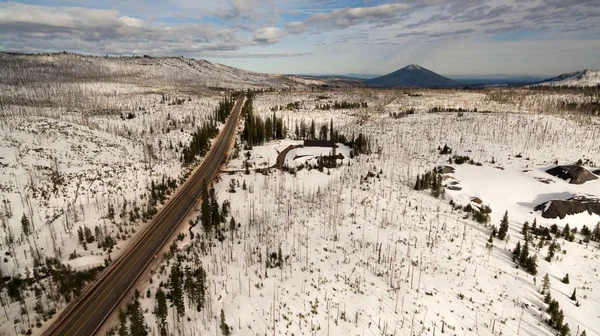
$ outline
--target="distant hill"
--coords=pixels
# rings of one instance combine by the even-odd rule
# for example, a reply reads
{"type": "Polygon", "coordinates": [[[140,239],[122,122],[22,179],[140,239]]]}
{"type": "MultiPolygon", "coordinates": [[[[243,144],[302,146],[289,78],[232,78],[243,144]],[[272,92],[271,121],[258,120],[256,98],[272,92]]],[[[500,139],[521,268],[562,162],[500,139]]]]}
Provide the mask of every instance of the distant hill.
{"type": "Polygon", "coordinates": [[[0,52],[0,68],[15,77],[0,76],[0,84],[12,80],[23,80],[32,82],[47,81],[59,81],[64,77],[69,79],[84,77],[90,80],[102,80],[103,76],[108,76],[124,82],[141,81],[149,85],[170,85],[181,84],[192,87],[205,87],[217,89],[244,89],[249,88],[302,89],[314,87],[329,87],[340,88],[365,86],[361,81],[341,78],[308,78],[301,76],[290,76],[275,74],[267,74],[248,71],[201,59],[193,59],[181,57],[159,57],[145,56],[123,57],[109,57],[85,55],[70,53],[25,54],[0,52]],[[38,70],[43,68],[45,72],[38,70]],[[43,72],[44,78],[40,77],[43,72]]]}
{"type": "Polygon", "coordinates": [[[431,71],[416,64],[411,64],[401,69],[386,75],[363,81],[371,87],[442,87],[459,86],[460,83],[431,71]]]}
{"type": "Polygon", "coordinates": [[[505,86],[526,85],[538,83],[546,78],[542,77],[529,76],[525,75],[514,75],[493,74],[489,75],[460,75],[448,76],[452,79],[463,85],[470,86],[505,86]]]}
{"type": "Polygon", "coordinates": [[[587,69],[585,70],[579,71],[571,73],[567,73],[559,75],[559,76],[547,79],[535,85],[544,86],[579,86],[583,87],[600,85],[600,70],[591,70],[587,69]]]}

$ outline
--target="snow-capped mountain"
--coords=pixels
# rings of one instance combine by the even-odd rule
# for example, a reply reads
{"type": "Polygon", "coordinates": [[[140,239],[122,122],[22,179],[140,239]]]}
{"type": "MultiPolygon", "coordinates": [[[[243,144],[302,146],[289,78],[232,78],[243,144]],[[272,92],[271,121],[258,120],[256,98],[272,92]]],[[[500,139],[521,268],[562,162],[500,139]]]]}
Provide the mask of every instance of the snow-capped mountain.
{"type": "Polygon", "coordinates": [[[591,70],[588,69],[584,70],[571,73],[567,73],[559,75],[559,76],[547,79],[537,84],[543,86],[583,86],[581,87],[590,86],[595,86],[600,85],[600,70],[591,70]]]}
{"type": "Polygon", "coordinates": [[[365,80],[366,84],[373,87],[439,87],[458,86],[458,83],[448,78],[415,64],[411,64],[401,69],[386,75],[374,78],[369,80],[365,80]]]}

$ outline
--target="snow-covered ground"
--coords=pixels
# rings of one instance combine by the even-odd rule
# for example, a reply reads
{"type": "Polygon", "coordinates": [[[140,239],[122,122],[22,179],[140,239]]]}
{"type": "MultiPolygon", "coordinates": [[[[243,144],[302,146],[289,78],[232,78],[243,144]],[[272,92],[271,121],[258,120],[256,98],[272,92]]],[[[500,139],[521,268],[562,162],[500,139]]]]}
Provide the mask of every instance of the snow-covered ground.
{"type": "MultiPolygon", "coordinates": [[[[145,86],[107,82],[81,83],[54,83],[54,91],[24,86],[8,86],[10,90],[3,90],[0,124],[0,215],[2,226],[0,233],[0,250],[3,256],[0,265],[1,276],[33,280],[38,268],[50,257],[78,271],[101,265],[118,256],[130,237],[145,225],[146,220],[142,218],[147,209],[152,182],[157,185],[171,179],[178,183],[187,170],[181,164],[181,148],[188,145],[193,131],[213,115],[218,102],[225,94],[218,92],[181,93],[177,88],[159,88],[154,92],[145,86]],[[79,232],[88,228],[90,235],[85,244],[80,240],[79,232]],[[21,222],[24,214],[29,224],[27,231],[21,222]],[[38,105],[41,100],[51,106],[38,105]]],[[[0,322],[0,335],[25,332],[66,306],[64,298],[56,295],[55,285],[46,278],[20,289],[24,297],[23,304],[3,293],[1,301],[6,310],[0,322]],[[51,290],[35,292],[44,287],[51,290]]]]}
{"type": "MultiPolygon", "coordinates": [[[[208,274],[207,305],[199,312],[187,305],[186,320],[176,323],[174,308],[169,308],[169,334],[221,334],[219,310],[225,311],[225,320],[234,335],[427,335],[439,334],[470,335],[553,335],[557,332],[544,322],[548,317],[541,289],[543,276],[549,273],[552,298],[558,301],[573,335],[586,331],[586,335],[600,335],[598,259],[598,242],[582,243],[580,233],[573,242],[557,237],[560,249],[550,263],[544,260],[548,247],[531,247],[529,252],[537,256],[537,275],[532,275],[514,265],[511,252],[517,242],[524,243],[520,231],[524,222],[552,225],[593,228],[600,218],[585,214],[554,221],[543,218],[532,208],[550,198],[560,198],[567,193],[600,194],[598,180],[574,186],[545,173],[543,169],[556,163],[572,164],[581,159],[596,167],[599,161],[600,130],[596,124],[582,123],[579,116],[566,118],[529,112],[523,113],[444,113],[418,113],[400,118],[391,117],[386,109],[377,109],[377,97],[351,95],[357,100],[367,101],[370,107],[362,110],[321,111],[313,109],[315,95],[286,93],[258,95],[254,109],[263,115],[273,114],[272,107],[299,101],[301,108],[274,112],[286,120],[328,123],[332,120],[344,133],[363,132],[375,143],[373,155],[361,155],[328,172],[312,171],[294,175],[276,170],[223,175],[215,186],[219,201],[231,201],[231,215],[239,226],[232,232],[226,224],[226,240],[207,249],[200,225],[194,227],[195,239],[183,241],[177,254],[184,259],[182,267],[202,265],[208,274]],[[445,181],[457,180],[460,191],[447,190],[443,199],[435,199],[427,192],[413,190],[416,176],[448,162],[448,155],[439,155],[439,148],[447,144],[457,155],[467,155],[482,165],[456,165],[445,181]],[[489,224],[479,224],[465,216],[465,212],[448,204],[450,199],[464,206],[477,196],[492,209],[489,224]],[[492,224],[498,227],[505,211],[509,214],[508,240],[495,240],[491,249],[487,246],[492,224]],[[284,261],[281,267],[266,267],[266,259],[280,250],[284,261]],[[576,287],[579,306],[568,298],[576,287]],[[560,281],[569,272],[571,281],[567,285],[560,281]]],[[[257,166],[272,166],[279,151],[296,142],[285,140],[240,151],[238,158],[230,162],[231,170],[241,169],[246,153],[257,166]]],[[[168,289],[169,259],[147,285],[152,295],[161,282],[168,289]]],[[[158,330],[152,311],[156,300],[151,296],[143,300],[146,321],[153,332],[158,330]]],[[[427,99],[417,112],[461,94],[451,93],[449,98],[437,93],[437,101],[427,99]]],[[[340,93],[331,99],[349,100],[351,94],[340,93]]],[[[311,149],[297,149],[292,158],[311,149]]],[[[447,104],[456,108],[466,106],[447,104]]]]}
{"type": "MultiPolygon", "coordinates": [[[[514,265],[510,251],[523,237],[519,232],[524,221],[548,225],[594,228],[600,217],[583,214],[559,220],[544,219],[532,208],[550,198],[568,198],[567,194],[598,194],[599,181],[573,186],[542,171],[553,164],[572,164],[581,159],[590,167],[600,166],[600,127],[594,117],[560,113],[559,102],[587,102],[589,96],[500,89],[474,92],[424,90],[412,92],[364,90],[317,92],[278,92],[258,94],[254,101],[255,115],[282,117],[290,138],[245,150],[242,144],[214,186],[220,203],[229,199],[237,228],[231,231],[228,217],[224,242],[204,239],[201,224],[193,227],[194,240],[188,236],[177,244],[184,268],[202,265],[207,272],[207,306],[197,312],[186,298],[186,317],[177,322],[172,306],[169,310],[169,335],[221,334],[219,314],[222,308],[233,335],[430,335],[442,333],[453,335],[516,335],[554,335],[554,331],[543,321],[547,316],[540,289],[543,275],[550,275],[552,297],[558,301],[572,332],[587,330],[587,335],[600,335],[597,241],[579,245],[580,233],[573,243],[558,237],[561,247],[551,264],[544,260],[548,246],[530,250],[538,256],[538,274],[534,277],[514,265]],[[371,138],[373,153],[350,158],[350,149],[340,144],[335,152],[345,155],[336,169],[300,169],[293,174],[275,169],[257,169],[275,166],[278,154],[289,146],[302,144],[294,135],[295,126],[315,120],[317,134],[324,124],[349,137],[361,133],[371,138]],[[482,166],[459,164],[447,180],[456,179],[461,191],[446,190],[444,199],[435,199],[426,191],[413,191],[416,176],[448,162],[448,155],[440,155],[438,149],[446,144],[458,155],[467,155],[482,166]],[[492,209],[489,225],[478,224],[449,204],[449,199],[464,206],[477,196],[492,209]],[[492,224],[498,227],[505,210],[509,215],[509,240],[495,242],[491,250],[486,246],[492,224]],[[368,104],[356,109],[322,110],[316,107],[341,101],[368,104]],[[282,267],[267,268],[265,261],[281,249],[282,267]],[[438,107],[492,112],[488,113],[425,112],[438,107]],[[568,296],[577,287],[579,307],[568,296]],[[559,282],[567,272],[571,277],[570,285],[559,282]],[[243,168],[245,159],[252,164],[247,175],[243,168]],[[416,114],[397,115],[412,109],[416,114]]],[[[182,174],[180,142],[186,145],[194,128],[211,114],[221,94],[207,91],[191,92],[165,87],[149,89],[130,83],[63,85],[62,90],[84,93],[82,101],[33,89],[30,96],[7,92],[4,97],[27,97],[23,105],[5,105],[0,120],[0,180],[4,229],[0,232],[1,274],[25,277],[33,265],[30,244],[48,256],[60,256],[60,260],[80,270],[104,262],[108,254],[94,242],[85,249],[78,241],[78,227],[85,226],[117,238],[114,258],[142,221],[130,219],[129,210],[146,205],[149,184],[165,177],[179,178],[182,174]],[[24,212],[34,225],[28,240],[22,231],[21,218],[24,212]],[[108,219],[108,204],[114,204],[115,219],[108,219]],[[52,180],[62,181],[55,190],[52,180]],[[41,107],[31,102],[46,101],[41,107]]],[[[20,333],[37,322],[33,307],[39,300],[31,287],[24,292],[24,304],[8,299],[6,288],[0,297],[6,313],[0,312],[0,335],[20,333]]],[[[167,292],[173,257],[167,257],[141,289],[148,328],[156,334],[155,289],[162,284],[167,292]]],[[[315,164],[318,156],[331,154],[331,148],[305,147],[291,150],[285,157],[286,167],[315,164]]],[[[42,304],[58,310],[65,306],[42,295],[42,304]]]]}

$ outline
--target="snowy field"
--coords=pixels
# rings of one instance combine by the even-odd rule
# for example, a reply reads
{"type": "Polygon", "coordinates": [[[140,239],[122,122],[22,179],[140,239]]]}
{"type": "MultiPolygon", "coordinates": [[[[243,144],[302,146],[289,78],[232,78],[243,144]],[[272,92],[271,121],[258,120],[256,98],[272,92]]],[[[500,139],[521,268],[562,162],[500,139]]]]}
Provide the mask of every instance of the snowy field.
{"type": "MultiPolygon", "coordinates": [[[[598,167],[600,130],[594,120],[576,114],[565,117],[535,113],[538,107],[520,113],[517,104],[498,108],[494,113],[421,113],[446,102],[444,107],[493,110],[493,105],[480,105],[490,98],[425,91],[421,97],[409,97],[397,91],[380,94],[327,93],[329,101],[367,101],[368,108],[322,111],[315,108],[323,100],[314,93],[286,93],[258,95],[254,109],[266,117],[274,112],[288,121],[288,130],[298,123],[315,119],[318,125],[332,122],[347,134],[362,132],[371,138],[374,152],[370,155],[360,155],[327,172],[302,170],[295,175],[275,169],[245,172],[241,171],[246,156],[254,167],[270,167],[280,151],[297,141],[284,140],[240,151],[215,186],[219,202],[230,201],[234,227],[224,223],[225,241],[204,238],[200,224],[193,228],[194,239],[184,238],[174,255],[164,255],[165,261],[142,291],[150,296],[141,300],[150,333],[159,331],[154,313],[156,288],[169,292],[171,267],[177,258],[184,269],[202,267],[207,272],[206,303],[198,312],[191,302],[186,301],[184,319],[177,320],[174,308],[168,308],[168,333],[176,335],[223,334],[221,310],[232,335],[437,335],[553,335],[558,332],[545,322],[549,317],[542,292],[543,277],[549,275],[551,297],[559,304],[572,334],[600,335],[599,258],[597,241],[583,242],[584,236],[578,231],[571,242],[559,234],[552,240],[560,245],[553,258],[546,262],[549,241],[538,248],[539,239],[530,244],[529,253],[537,258],[537,272],[534,276],[512,261],[512,249],[525,243],[521,230],[525,221],[546,227],[556,223],[560,234],[566,224],[581,229],[584,225],[593,230],[600,216],[583,214],[559,220],[544,219],[533,207],[547,200],[565,198],[573,193],[600,196],[598,180],[574,186],[543,171],[554,164],[573,164],[580,159],[592,167],[598,167]],[[414,191],[416,176],[441,165],[451,165],[456,171],[445,175],[443,180],[461,187],[460,191],[446,190],[442,198],[433,198],[429,191],[414,191]],[[477,223],[460,208],[448,204],[473,205],[475,196],[492,209],[488,223],[477,223]],[[448,164],[449,155],[440,155],[440,147],[451,146],[455,155],[467,155],[481,166],[448,164]],[[506,210],[509,221],[507,238],[488,243],[492,226],[498,228],[506,210]],[[390,115],[390,108],[401,109],[405,106],[415,107],[417,113],[396,118],[390,115]],[[405,105],[400,101],[420,98],[421,105],[405,105]],[[284,108],[297,101],[300,108],[284,108]],[[568,273],[571,281],[567,284],[561,281],[568,273]],[[576,300],[569,299],[576,288],[576,300]]],[[[291,155],[318,154],[315,149],[304,148],[291,155]]]]}
{"type": "MultiPolygon", "coordinates": [[[[542,218],[533,208],[548,199],[565,199],[574,193],[600,196],[598,180],[575,186],[544,173],[544,167],[581,161],[591,168],[600,166],[598,119],[559,108],[563,102],[583,104],[592,98],[580,94],[497,89],[472,92],[423,90],[407,92],[358,89],[320,92],[277,92],[258,94],[253,102],[256,116],[282,116],[289,138],[246,149],[239,143],[215,186],[219,204],[228,199],[232,208],[224,223],[224,242],[207,238],[198,224],[176,244],[177,253],[168,252],[148,283],[139,288],[146,322],[152,334],[158,334],[155,312],[156,288],[169,292],[171,267],[179,257],[184,269],[202,266],[207,273],[206,302],[199,312],[191,300],[185,299],[185,318],[177,319],[174,307],[168,307],[168,335],[222,334],[220,310],[234,335],[434,335],[514,335],[552,335],[556,332],[543,321],[548,318],[540,289],[543,276],[549,273],[552,297],[557,300],[574,336],[578,328],[590,335],[600,335],[597,241],[579,243],[585,238],[578,232],[572,242],[556,237],[560,249],[550,263],[545,260],[548,245],[529,249],[538,257],[535,277],[513,263],[511,251],[524,238],[520,231],[524,221],[547,225],[594,228],[600,216],[583,214],[555,220],[542,218]],[[288,173],[275,168],[278,155],[289,146],[303,145],[294,130],[314,121],[318,130],[329,124],[349,138],[360,133],[370,138],[373,154],[351,157],[349,148],[340,143],[334,152],[343,155],[336,168],[315,170],[319,158],[333,153],[328,147],[300,147],[291,149],[282,159],[288,173]],[[467,155],[482,166],[462,164],[443,178],[462,190],[446,190],[443,199],[432,197],[428,191],[413,191],[416,177],[440,165],[449,165],[447,156],[438,152],[446,144],[456,155],[467,155]],[[468,205],[475,196],[492,209],[489,223],[480,225],[448,202],[468,205]],[[498,227],[505,211],[509,217],[508,239],[487,245],[492,225],[498,227]],[[490,113],[427,112],[435,108],[485,111],[490,113]],[[322,108],[343,102],[360,105],[352,108],[322,108]],[[577,287],[577,302],[568,299],[577,287]],[[569,272],[570,284],[560,281],[569,272]]],[[[135,81],[61,84],[54,92],[44,85],[4,90],[0,122],[0,162],[2,275],[27,280],[19,301],[6,285],[1,292],[0,335],[41,333],[44,321],[67,305],[56,284],[33,273],[39,262],[51,257],[82,272],[116,258],[131,236],[142,228],[152,185],[172,178],[179,184],[186,171],[181,164],[181,149],[190,142],[192,132],[210,116],[224,93],[180,86],[188,79],[173,76],[169,85],[146,87],[135,81]],[[22,223],[23,214],[28,218],[27,230],[22,223]],[[88,229],[81,241],[79,230],[88,229]]],[[[106,73],[134,71],[106,66],[106,73]]]]}

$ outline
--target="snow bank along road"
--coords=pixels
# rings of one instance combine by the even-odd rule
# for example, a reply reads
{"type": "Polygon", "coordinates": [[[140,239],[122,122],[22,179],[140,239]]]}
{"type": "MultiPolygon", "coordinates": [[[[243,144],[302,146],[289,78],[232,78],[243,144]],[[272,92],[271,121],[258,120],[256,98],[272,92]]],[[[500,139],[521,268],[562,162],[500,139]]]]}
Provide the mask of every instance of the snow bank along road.
{"type": "Polygon", "coordinates": [[[102,272],[97,280],[85,290],[77,300],[71,303],[57,320],[45,331],[43,335],[93,335],[101,326],[152,260],[193,206],[200,194],[203,180],[209,181],[216,174],[219,167],[226,158],[237,124],[245,96],[241,95],[236,102],[225,126],[219,134],[202,163],[168,203],[163,208],[131,245],[115,262],[102,272]]]}

